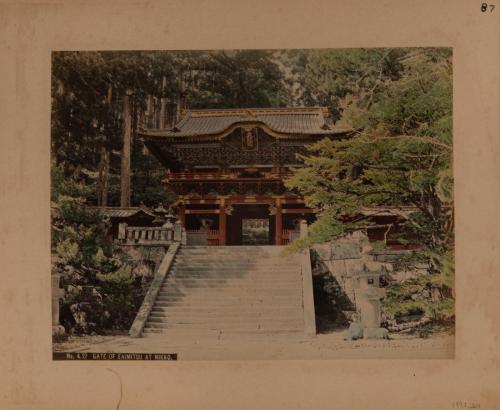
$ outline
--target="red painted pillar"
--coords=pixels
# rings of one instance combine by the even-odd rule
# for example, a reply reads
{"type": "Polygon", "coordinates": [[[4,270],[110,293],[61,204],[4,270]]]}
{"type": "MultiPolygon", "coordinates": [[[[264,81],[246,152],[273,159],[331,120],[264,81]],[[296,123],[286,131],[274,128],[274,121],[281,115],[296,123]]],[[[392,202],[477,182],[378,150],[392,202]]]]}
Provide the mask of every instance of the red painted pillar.
{"type": "Polygon", "coordinates": [[[185,206],[184,204],[180,204],[178,210],[178,218],[181,223],[181,225],[184,229],[185,227],[185,206]]]}
{"type": "Polygon", "coordinates": [[[226,244],[226,217],[227,219],[226,212],[226,208],[224,204],[221,204],[219,210],[219,245],[221,246],[225,246],[226,244]]]}
{"type": "Polygon", "coordinates": [[[276,200],[275,229],[275,245],[282,245],[282,233],[283,229],[282,222],[282,208],[281,203],[279,199],[276,200]]]}

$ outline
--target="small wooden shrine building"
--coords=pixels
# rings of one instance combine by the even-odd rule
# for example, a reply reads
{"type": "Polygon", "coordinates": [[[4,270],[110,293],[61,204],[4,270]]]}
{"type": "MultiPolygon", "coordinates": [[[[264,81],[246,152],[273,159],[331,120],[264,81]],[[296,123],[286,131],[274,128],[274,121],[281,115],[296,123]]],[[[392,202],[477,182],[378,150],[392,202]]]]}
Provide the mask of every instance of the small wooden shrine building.
{"type": "Polygon", "coordinates": [[[153,227],[161,225],[161,222],[157,222],[158,218],[154,213],[143,207],[92,207],[90,206],[86,208],[90,211],[99,212],[105,217],[109,218],[110,222],[110,228],[109,235],[112,239],[116,239],[118,237],[119,225],[121,223],[125,223],[130,226],[141,227],[153,227]]]}
{"type": "Polygon", "coordinates": [[[188,243],[216,245],[265,244],[286,244],[293,239],[299,219],[314,219],[314,210],[307,208],[302,197],[296,193],[288,191],[284,185],[284,179],[291,174],[291,168],[302,165],[296,154],[306,154],[306,146],[326,137],[336,139],[349,137],[353,130],[336,128],[330,120],[328,109],[321,107],[301,108],[271,108],[192,110],[186,111],[180,121],[172,129],[141,129],[139,134],[150,151],[166,168],[169,187],[178,195],[177,209],[179,218],[188,235],[188,243]]]}

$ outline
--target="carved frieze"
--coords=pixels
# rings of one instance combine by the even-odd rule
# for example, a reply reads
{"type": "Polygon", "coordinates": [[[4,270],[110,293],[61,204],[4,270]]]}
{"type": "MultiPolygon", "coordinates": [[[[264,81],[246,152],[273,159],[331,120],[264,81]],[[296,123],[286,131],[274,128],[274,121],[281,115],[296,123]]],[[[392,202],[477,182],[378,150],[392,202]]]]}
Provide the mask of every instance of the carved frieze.
{"type": "Polygon", "coordinates": [[[298,164],[302,163],[297,159],[296,154],[306,154],[306,145],[314,141],[293,141],[281,140],[267,134],[260,128],[256,127],[250,128],[241,127],[218,141],[212,142],[175,142],[161,145],[161,150],[165,158],[172,158],[172,161],[187,167],[198,166],[214,166],[247,165],[265,165],[298,164]]]}

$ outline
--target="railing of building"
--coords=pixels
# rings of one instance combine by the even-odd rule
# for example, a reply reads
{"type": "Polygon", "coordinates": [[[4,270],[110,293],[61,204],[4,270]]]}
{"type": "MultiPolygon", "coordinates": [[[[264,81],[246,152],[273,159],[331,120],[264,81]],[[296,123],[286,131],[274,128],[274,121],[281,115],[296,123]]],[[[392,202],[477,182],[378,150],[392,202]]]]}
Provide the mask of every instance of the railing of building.
{"type": "Polygon", "coordinates": [[[282,245],[287,245],[300,237],[300,231],[297,229],[284,229],[282,235],[282,245]]]}
{"type": "MultiPolygon", "coordinates": [[[[219,230],[215,229],[201,229],[197,230],[186,230],[187,243],[188,245],[209,246],[219,246],[219,230]]],[[[282,241],[280,245],[287,245],[300,237],[300,231],[297,229],[284,229],[282,236],[282,241]]]]}
{"type": "Polygon", "coordinates": [[[210,246],[218,246],[219,244],[219,230],[211,229],[207,231],[207,244],[210,246]]]}
{"type": "Polygon", "coordinates": [[[187,244],[190,245],[219,246],[219,230],[215,229],[200,229],[198,230],[187,230],[186,232],[187,244]]]}
{"type": "MultiPolygon", "coordinates": [[[[209,246],[219,246],[220,242],[219,229],[184,230],[179,221],[174,224],[167,224],[161,227],[137,227],[129,226],[125,223],[119,224],[118,242],[123,245],[147,245],[151,246],[158,245],[168,245],[174,242],[181,242],[188,245],[209,246]]],[[[282,240],[280,245],[287,245],[292,242],[300,236],[300,231],[297,229],[284,229],[282,232],[282,240]]]]}

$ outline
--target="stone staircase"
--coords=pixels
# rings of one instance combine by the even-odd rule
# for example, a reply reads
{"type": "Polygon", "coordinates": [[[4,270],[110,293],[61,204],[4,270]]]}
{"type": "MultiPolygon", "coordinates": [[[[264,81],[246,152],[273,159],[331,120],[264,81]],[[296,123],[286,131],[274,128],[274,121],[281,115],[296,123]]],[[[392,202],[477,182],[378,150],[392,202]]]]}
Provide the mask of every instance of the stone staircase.
{"type": "MultiPolygon", "coordinates": [[[[235,335],[264,334],[303,335],[305,331],[303,284],[301,261],[301,255],[283,256],[284,246],[184,246],[178,251],[172,266],[159,291],[144,328],[143,336],[197,338],[205,336],[222,338],[220,336],[235,335]]],[[[313,291],[306,286],[308,293],[313,291]]]]}

